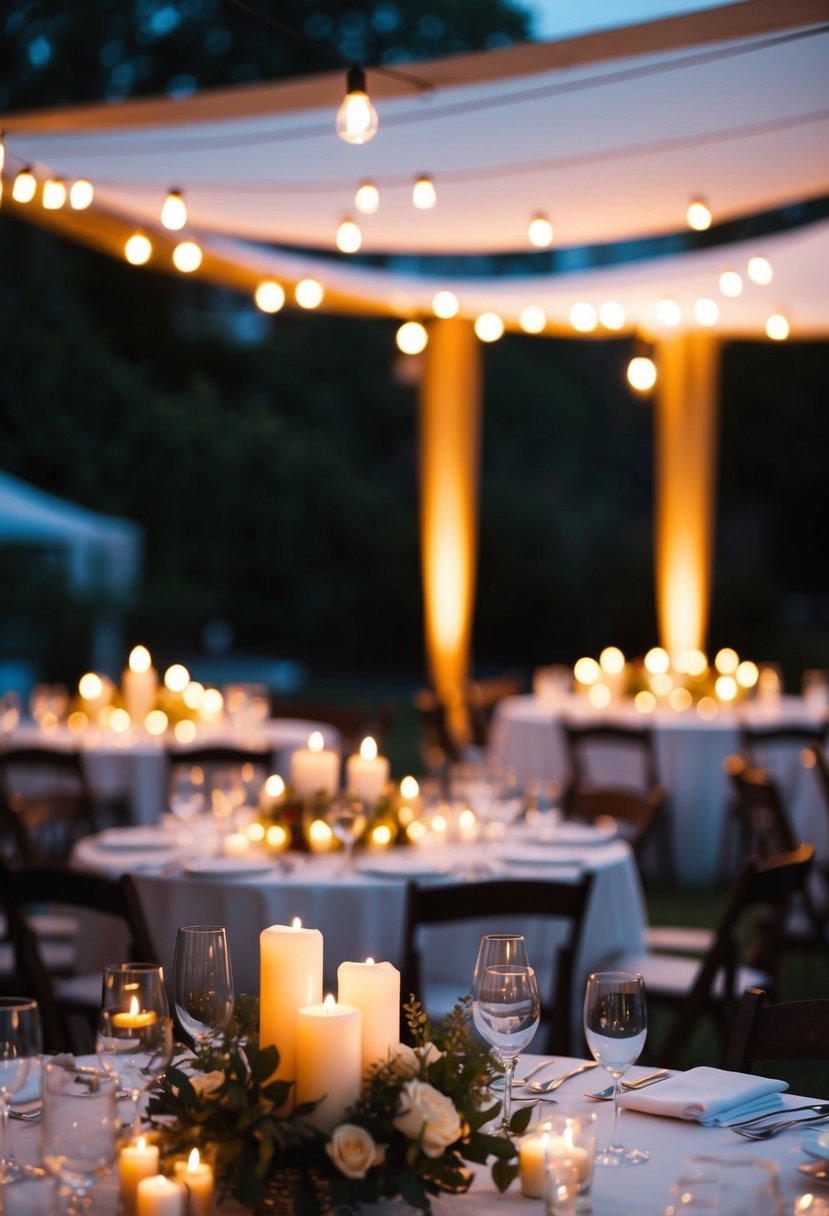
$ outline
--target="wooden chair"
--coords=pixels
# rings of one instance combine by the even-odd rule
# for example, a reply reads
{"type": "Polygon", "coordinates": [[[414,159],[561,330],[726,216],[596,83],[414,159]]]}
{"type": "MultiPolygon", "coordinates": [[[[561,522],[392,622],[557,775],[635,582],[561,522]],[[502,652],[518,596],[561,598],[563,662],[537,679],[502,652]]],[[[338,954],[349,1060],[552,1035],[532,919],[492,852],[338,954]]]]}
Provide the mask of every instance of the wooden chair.
{"type": "Polygon", "coordinates": [[[30,913],[46,904],[58,905],[79,914],[95,914],[94,920],[85,928],[86,932],[111,933],[116,925],[127,942],[125,960],[157,962],[157,954],[130,878],[114,880],[84,872],[57,868],[32,868],[10,869],[4,866],[0,870],[0,893],[7,910],[10,937],[14,947],[17,973],[27,992],[38,1000],[41,1009],[46,1050],[94,1050],[95,1027],[101,1004],[101,973],[56,977],[50,968],[40,935],[34,931],[30,913]]]}
{"type": "Polygon", "coordinates": [[[370,734],[382,742],[382,731],[387,725],[386,711],[374,715],[368,705],[364,703],[343,705],[321,699],[297,701],[287,699],[273,698],[272,707],[273,716],[324,723],[334,727],[340,732],[344,755],[357,751],[363,738],[370,734]]]}
{"type": "Polygon", "coordinates": [[[426,688],[416,691],[413,697],[413,703],[419,719],[421,735],[421,754],[426,771],[434,776],[444,777],[449,764],[456,763],[462,759],[464,750],[461,741],[455,738],[450,728],[446,708],[435,692],[426,688]]]}
{"type": "Polygon", "coordinates": [[[97,830],[97,823],[79,752],[38,745],[0,750],[0,826],[9,843],[12,857],[25,866],[65,864],[73,846],[79,838],[97,830]]]}
{"type": "Polygon", "coordinates": [[[788,754],[797,760],[801,751],[805,748],[821,747],[826,741],[829,730],[829,722],[818,723],[804,722],[768,726],[743,724],[740,734],[740,746],[750,764],[755,766],[768,768],[771,756],[788,754]]]}
{"type": "Polygon", "coordinates": [[[737,1011],[724,1061],[724,1069],[747,1072],[758,1062],[789,1060],[829,1060],[829,999],[814,999],[768,1005],[766,992],[757,988],[750,988],[743,994],[737,1011]]]}
{"type": "Polygon", "coordinates": [[[522,677],[514,672],[504,675],[481,680],[466,682],[464,696],[469,723],[470,739],[474,746],[483,749],[488,748],[491,723],[495,709],[500,701],[507,697],[520,694],[524,685],[522,677]]]}
{"type": "MultiPolygon", "coordinates": [[[[490,932],[498,932],[504,917],[555,919],[565,925],[565,939],[558,948],[553,969],[553,986],[545,1001],[542,993],[542,1026],[546,1028],[545,1050],[567,1054],[574,1050],[572,1017],[574,963],[580,944],[585,913],[592,889],[593,874],[586,871],[576,883],[553,880],[495,881],[427,886],[410,885],[407,894],[405,949],[402,989],[405,1000],[412,992],[422,1000],[428,1014],[430,1009],[429,992],[423,992],[421,986],[422,968],[417,938],[420,927],[454,924],[471,920],[486,921],[490,932]]],[[[462,993],[454,991],[445,1003],[450,1004],[462,993]]]]}
{"type": "Polygon", "coordinates": [[[210,804],[212,787],[220,773],[228,771],[238,775],[240,784],[239,795],[243,799],[253,795],[250,791],[256,789],[256,796],[261,785],[272,771],[272,758],[270,748],[252,748],[230,745],[207,745],[188,749],[170,748],[167,752],[168,776],[168,790],[171,794],[177,775],[183,772],[194,776],[194,783],[203,788],[206,804],[210,804]]]}
{"type": "Polygon", "coordinates": [[[651,730],[603,723],[585,725],[565,722],[563,726],[570,773],[561,802],[565,817],[594,822],[597,818],[610,817],[618,823],[620,834],[632,845],[641,869],[658,867],[658,878],[669,884],[674,872],[672,845],[665,790],[659,784],[654,737],[651,730]],[[601,762],[605,773],[613,755],[636,769],[637,783],[608,782],[597,771],[597,762],[601,762]],[[648,853],[655,859],[649,866],[648,853]]]}
{"type": "Polygon", "coordinates": [[[695,1025],[704,1014],[712,1015],[725,1046],[741,993],[751,986],[773,988],[776,980],[783,923],[795,893],[803,890],[815,852],[812,845],[801,845],[794,851],[764,860],[752,858],[747,861],[732,888],[713,935],[711,945],[702,959],[653,951],[617,955],[604,961],[605,968],[638,971],[644,976],[649,1001],[678,1011],[663,1043],[649,1054],[658,1061],[676,1065],[681,1051],[695,1025]],[[746,922],[750,917],[757,922],[749,938],[746,934],[746,922]]]}

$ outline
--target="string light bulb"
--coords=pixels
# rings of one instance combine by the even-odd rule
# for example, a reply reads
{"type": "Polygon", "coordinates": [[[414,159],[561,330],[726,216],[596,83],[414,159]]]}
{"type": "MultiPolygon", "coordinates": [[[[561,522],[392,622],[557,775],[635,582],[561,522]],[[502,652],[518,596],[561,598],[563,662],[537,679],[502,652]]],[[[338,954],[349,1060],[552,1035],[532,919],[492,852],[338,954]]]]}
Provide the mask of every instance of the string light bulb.
{"type": "Polygon", "coordinates": [[[19,203],[28,203],[34,198],[37,187],[37,181],[31,169],[28,165],[16,175],[12,189],[12,198],[19,203]]]}
{"type": "Polygon", "coordinates": [[[658,319],[661,324],[666,327],[672,328],[678,325],[682,318],[682,308],[676,300],[669,298],[664,298],[659,301],[656,310],[658,319]]]}
{"type": "Polygon", "coordinates": [[[476,317],[474,324],[474,332],[480,341],[489,343],[496,341],[502,337],[505,328],[502,318],[494,312],[485,312],[476,317]]]}
{"type": "Polygon", "coordinates": [[[716,302],[709,298],[704,297],[697,299],[693,307],[693,311],[694,317],[698,324],[704,327],[711,327],[715,325],[719,316],[719,308],[716,302]]]}
{"type": "Polygon", "coordinates": [[[165,228],[172,231],[178,231],[184,228],[187,222],[187,208],[181,191],[177,189],[171,189],[168,193],[163,204],[161,212],[161,221],[165,228]]]}
{"type": "Polygon", "coordinates": [[[254,295],[255,303],[260,310],[269,314],[274,314],[282,308],[285,302],[285,293],[281,285],[272,280],[266,280],[257,285],[254,295]]]}
{"type": "Polygon", "coordinates": [[[450,319],[458,315],[460,308],[460,303],[457,296],[452,292],[448,290],[440,290],[434,296],[432,302],[432,309],[435,315],[442,319],[450,319]]]}
{"type": "Polygon", "coordinates": [[[528,228],[528,238],[533,246],[539,248],[546,248],[552,243],[554,235],[553,225],[546,214],[539,212],[531,218],[528,228]]]}
{"type": "Polygon", "coordinates": [[[360,228],[353,219],[346,217],[339,224],[336,235],[336,244],[341,253],[355,253],[360,249],[362,242],[362,234],[360,228]]]}
{"type": "Polygon", "coordinates": [[[657,370],[656,365],[650,353],[640,349],[629,361],[626,373],[626,377],[629,384],[636,392],[646,393],[652,390],[657,380],[657,370]]]}
{"type": "Polygon", "coordinates": [[[530,334],[536,334],[540,333],[545,329],[547,322],[547,318],[545,313],[538,305],[527,305],[521,311],[519,315],[519,323],[523,331],[530,334]]]}
{"type": "Polygon", "coordinates": [[[701,196],[690,199],[686,214],[686,219],[689,227],[696,231],[704,231],[711,227],[712,221],[712,213],[706,201],[701,196]]]}
{"type": "Polygon", "coordinates": [[[94,198],[94,189],[91,182],[86,179],[81,178],[73,182],[69,192],[70,207],[74,210],[87,210],[91,205],[94,198]]]}
{"type": "Polygon", "coordinates": [[[781,313],[776,313],[769,316],[765,326],[765,332],[769,339],[776,341],[784,341],[789,337],[790,331],[789,323],[786,317],[781,313]]]}
{"type": "Polygon", "coordinates": [[[152,254],[152,243],[144,233],[135,233],[126,241],[124,251],[126,260],[132,265],[143,265],[148,262],[152,254]]]}
{"type": "Polygon", "coordinates": [[[188,240],[178,244],[173,251],[173,263],[181,273],[191,273],[198,269],[203,259],[203,253],[196,241],[188,240]]]}
{"type": "Polygon", "coordinates": [[[599,319],[602,325],[607,329],[613,331],[621,330],[625,326],[626,316],[623,306],[617,301],[609,300],[602,303],[599,308],[599,319]]]}
{"type": "Polygon", "coordinates": [[[375,214],[379,208],[380,202],[380,197],[378,188],[374,182],[370,181],[364,181],[358,186],[354,199],[354,206],[363,214],[375,214]]]}
{"type": "Polygon", "coordinates": [[[572,327],[578,332],[590,332],[596,329],[597,323],[597,316],[595,308],[590,304],[586,302],[578,302],[572,306],[569,312],[569,317],[572,327]]]}
{"type": "Polygon", "coordinates": [[[415,355],[421,353],[425,348],[428,342],[428,332],[422,323],[415,321],[408,321],[401,325],[396,334],[396,345],[401,352],[408,355],[415,355]]]}
{"type": "Polygon", "coordinates": [[[417,209],[426,210],[433,208],[436,204],[437,198],[435,187],[431,178],[425,174],[420,174],[414,184],[412,194],[412,203],[417,209]]]}
{"type": "Polygon", "coordinates": [[[378,115],[367,93],[366,78],[363,69],[355,64],[347,72],[346,93],[336,115],[335,126],[337,134],[344,142],[355,145],[360,145],[369,141],[376,135],[379,125],[378,115]]]}
{"type": "Polygon", "coordinates": [[[50,178],[45,181],[43,187],[42,206],[48,210],[57,210],[63,207],[67,200],[67,192],[65,183],[62,178],[50,178]]]}
{"type": "Polygon", "coordinates": [[[297,282],[295,289],[295,298],[298,305],[305,309],[314,309],[320,305],[324,296],[324,290],[321,283],[313,278],[305,278],[297,282]]]}
{"type": "Polygon", "coordinates": [[[748,260],[747,272],[750,279],[756,284],[761,286],[765,286],[771,283],[773,278],[773,270],[770,262],[764,256],[753,256],[748,260]]]}
{"type": "Polygon", "coordinates": [[[731,298],[736,298],[743,292],[743,281],[741,275],[737,272],[728,268],[720,274],[718,282],[720,292],[725,296],[731,298]]]}

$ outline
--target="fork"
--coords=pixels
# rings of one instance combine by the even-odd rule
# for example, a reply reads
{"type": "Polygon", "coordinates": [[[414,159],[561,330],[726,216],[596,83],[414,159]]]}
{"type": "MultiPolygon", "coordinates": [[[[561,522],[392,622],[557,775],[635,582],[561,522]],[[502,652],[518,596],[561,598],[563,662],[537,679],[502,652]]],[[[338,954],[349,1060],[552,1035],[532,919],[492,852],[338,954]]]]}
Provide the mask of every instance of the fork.
{"type": "Polygon", "coordinates": [[[752,1124],[774,1119],[781,1115],[785,1117],[798,1112],[809,1111],[829,1117],[829,1102],[807,1104],[802,1106],[779,1110],[756,1115],[750,1118],[728,1125],[733,1129],[747,1127],[752,1124]]]}
{"type": "Polygon", "coordinates": [[[591,1061],[582,1064],[559,1077],[546,1082],[532,1082],[529,1087],[531,1091],[537,1094],[551,1093],[567,1080],[581,1073],[596,1067],[598,1061],[591,1061]]]}
{"type": "Polygon", "coordinates": [[[771,1138],[789,1127],[823,1121],[829,1118],[829,1112],[799,1119],[798,1118],[782,1120],[762,1128],[757,1128],[734,1126],[730,1129],[740,1135],[753,1141],[763,1141],[771,1138]]]}

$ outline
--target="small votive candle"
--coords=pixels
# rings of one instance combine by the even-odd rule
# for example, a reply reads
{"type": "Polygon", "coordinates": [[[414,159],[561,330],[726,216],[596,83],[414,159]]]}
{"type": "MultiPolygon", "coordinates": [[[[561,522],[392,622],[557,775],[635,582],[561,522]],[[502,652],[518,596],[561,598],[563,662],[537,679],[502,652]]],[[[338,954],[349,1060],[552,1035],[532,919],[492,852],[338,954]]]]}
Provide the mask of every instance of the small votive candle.
{"type": "Polygon", "coordinates": [[[145,1178],[138,1182],[136,1197],[136,1216],[186,1216],[187,1192],[181,1184],[162,1175],[145,1178]]]}
{"type": "Polygon", "coordinates": [[[548,1131],[539,1131],[523,1137],[519,1145],[519,1172],[522,1195],[531,1198],[543,1198],[545,1194],[546,1178],[546,1163],[547,1147],[550,1137],[548,1131]]]}
{"type": "Polygon", "coordinates": [[[136,1216],[137,1185],[142,1179],[158,1175],[159,1161],[159,1149],[157,1145],[148,1144],[145,1137],[141,1136],[133,1142],[124,1146],[119,1153],[118,1168],[121,1202],[125,1216],[136,1216]]]}
{"type": "Polygon", "coordinates": [[[177,1162],[175,1168],[176,1177],[185,1186],[187,1193],[187,1216],[213,1216],[215,1188],[214,1181],[214,1173],[211,1165],[200,1160],[198,1149],[194,1148],[191,1152],[187,1162],[177,1162]]]}
{"type": "Polygon", "coordinates": [[[558,1215],[578,1211],[577,1202],[579,1196],[588,1194],[591,1185],[596,1147],[596,1113],[580,1114],[567,1114],[563,1112],[541,1125],[547,1134],[545,1171],[546,1183],[544,1194],[548,1214],[558,1215]]]}

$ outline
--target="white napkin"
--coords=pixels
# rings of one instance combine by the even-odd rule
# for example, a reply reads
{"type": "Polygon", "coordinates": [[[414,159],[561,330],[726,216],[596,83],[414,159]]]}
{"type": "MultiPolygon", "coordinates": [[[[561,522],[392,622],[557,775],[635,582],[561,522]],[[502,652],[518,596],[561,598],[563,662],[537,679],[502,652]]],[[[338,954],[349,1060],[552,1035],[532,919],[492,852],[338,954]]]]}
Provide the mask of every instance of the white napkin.
{"type": "Polygon", "coordinates": [[[631,1090],[620,1097],[620,1106],[641,1112],[696,1121],[709,1125],[727,1126],[742,1119],[784,1108],[780,1093],[788,1088],[787,1082],[707,1067],[697,1067],[671,1077],[657,1085],[637,1091],[631,1090]]]}

